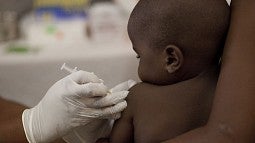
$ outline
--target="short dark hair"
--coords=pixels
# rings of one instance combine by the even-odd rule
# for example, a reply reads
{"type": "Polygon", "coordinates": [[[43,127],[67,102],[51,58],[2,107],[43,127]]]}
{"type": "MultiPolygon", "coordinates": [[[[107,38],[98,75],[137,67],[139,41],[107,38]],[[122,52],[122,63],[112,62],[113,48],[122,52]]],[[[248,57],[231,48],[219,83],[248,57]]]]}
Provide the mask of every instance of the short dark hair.
{"type": "Polygon", "coordinates": [[[164,47],[170,44],[173,44],[179,47],[182,51],[185,57],[198,57],[202,60],[204,59],[209,60],[213,60],[221,51],[223,49],[226,36],[228,30],[230,14],[230,9],[225,0],[140,0],[133,11],[130,17],[128,27],[128,31],[139,36],[143,40],[148,40],[149,44],[153,47],[164,47]]]}

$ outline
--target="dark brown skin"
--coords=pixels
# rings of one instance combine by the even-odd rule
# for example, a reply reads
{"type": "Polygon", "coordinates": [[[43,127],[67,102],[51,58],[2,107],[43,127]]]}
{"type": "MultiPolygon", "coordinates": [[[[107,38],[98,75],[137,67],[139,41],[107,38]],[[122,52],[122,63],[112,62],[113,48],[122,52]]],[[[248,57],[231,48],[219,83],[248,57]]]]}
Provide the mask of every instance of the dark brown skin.
{"type": "MultiPolygon", "coordinates": [[[[10,101],[5,100],[1,98],[0,99],[0,142],[3,143],[27,143],[27,142],[22,123],[22,114],[23,110],[27,108],[27,107],[24,106],[10,101]]],[[[66,143],[61,139],[60,139],[52,143],[66,143]]]]}
{"type": "Polygon", "coordinates": [[[255,0],[232,0],[231,7],[231,23],[222,59],[223,61],[215,97],[213,104],[212,111],[207,125],[184,134],[172,140],[166,141],[164,143],[255,143],[255,102],[255,68],[254,64],[255,58],[255,18],[255,0]]]}
{"type": "Polygon", "coordinates": [[[176,84],[164,86],[158,86],[145,83],[141,83],[132,88],[127,100],[128,106],[126,110],[122,113],[122,117],[115,123],[110,140],[111,143],[129,143],[133,142],[140,143],[154,143],[163,141],[177,136],[197,127],[204,125],[207,121],[211,109],[211,105],[217,81],[217,73],[214,69],[197,77],[186,81],[180,82],[176,84]]]}
{"type": "Polygon", "coordinates": [[[23,129],[22,125],[22,121],[21,114],[24,109],[26,109],[26,107],[12,102],[10,102],[0,98],[0,121],[0,142],[7,142],[5,143],[18,142],[23,143],[27,142],[26,139],[23,129]]]}

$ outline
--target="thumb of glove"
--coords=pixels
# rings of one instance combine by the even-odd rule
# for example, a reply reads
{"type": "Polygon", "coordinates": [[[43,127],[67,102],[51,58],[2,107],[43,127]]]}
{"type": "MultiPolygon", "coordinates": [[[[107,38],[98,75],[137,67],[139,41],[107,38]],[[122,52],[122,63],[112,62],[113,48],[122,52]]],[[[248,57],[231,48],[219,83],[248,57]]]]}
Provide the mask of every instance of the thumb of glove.
{"type": "Polygon", "coordinates": [[[112,93],[126,90],[126,91],[130,89],[132,87],[138,82],[135,81],[130,79],[130,80],[124,82],[117,85],[111,89],[110,88],[110,92],[112,92],[112,93]]]}

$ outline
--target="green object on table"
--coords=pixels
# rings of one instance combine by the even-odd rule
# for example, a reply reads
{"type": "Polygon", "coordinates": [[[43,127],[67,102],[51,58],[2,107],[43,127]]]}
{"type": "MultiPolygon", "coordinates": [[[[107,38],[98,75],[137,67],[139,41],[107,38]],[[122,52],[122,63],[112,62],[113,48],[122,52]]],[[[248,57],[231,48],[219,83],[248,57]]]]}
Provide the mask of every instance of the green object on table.
{"type": "Polygon", "coordinates": [[[26,46],[20,45],[10,45],[10,46],[6,48],[8,49],[6,49],[8,53],[26,53],[30,51],[30,48],[26,46]]]}
{"type": "Polygon", "coordinates": [[[54,34],[57,30],[57,28],[55,26],[51,25],[50,25],[46,28],[46,32],[49,34],[54,34]]]}
{"type": "Polygon", "coordinates": [[[24,54],[31,53],[29,54],[33,53],[37,53],[41,50],[40,49],[39,47],[33,47],[33,48],[28,45],[24,44],[11,44],[6,47],[5,48],[6,53],[11,53],[9,54],[13,53],[20,54],[24,54]]]}

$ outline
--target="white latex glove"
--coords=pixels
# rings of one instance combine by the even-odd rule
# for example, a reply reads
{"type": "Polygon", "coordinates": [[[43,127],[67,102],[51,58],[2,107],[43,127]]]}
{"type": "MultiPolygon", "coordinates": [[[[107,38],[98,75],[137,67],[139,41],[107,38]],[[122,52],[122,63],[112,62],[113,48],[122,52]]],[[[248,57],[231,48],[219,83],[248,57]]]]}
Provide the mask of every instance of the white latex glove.
{"type": "MultiPolygon", "coordinates": [[[[23,113],[22,117],[23,125],[25,132],[27,138],[30,143],[39,143],[50,142],[68,133],[69,131],[78,126],[86,125],[93,121],[97,119],[104,119],[109,117],[114,114],[116,115],[123,110],[127,105],[125,101],[119,102],[113,106],[104,107],[104,103],[99,103],[92,105],[90,101],[93,101],[95,96],[98,97],[107,95],[107,87],[103,85],[98,77],[92,73],[87,72],[83,71],[78,71],[62,79],[54,84],[48,91],[41,101],[35,107],[30,109],[26,109],[23,113]],[[86,104],[87,101],[89,105],[86,104]]],[[[123,96],[127,96],[128,92],[122,92],[123,96]]]]}
{"type": "MultiPolygon", "coordinates": [[[[89,124],[84,126],[81,126],[76,128],[66,136],[63,138],[66,142],[71,143],[93,143],[98,139],[104,137],[108,137],[111,131],[114,120],[120,117],[120,114],[115,114],[114,118],[106,120],[95,120],[89,124]]],[[[130,88],[136,84],[136,82],[132,80],[129,80],[120,84],[119,84],[110,90],[110,93],[106,96],[94,102],[95,105],[99,104],[108,106],[106,105],[116,104],[125,100],[126,96],[124,93],[128,91],[130,88]]]]}

